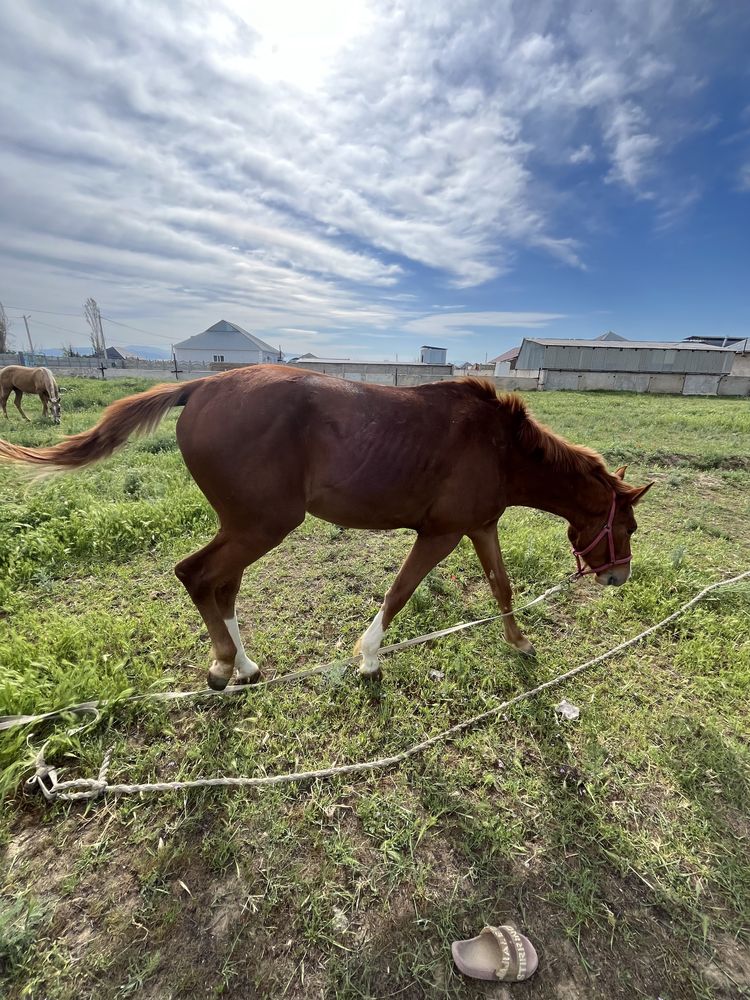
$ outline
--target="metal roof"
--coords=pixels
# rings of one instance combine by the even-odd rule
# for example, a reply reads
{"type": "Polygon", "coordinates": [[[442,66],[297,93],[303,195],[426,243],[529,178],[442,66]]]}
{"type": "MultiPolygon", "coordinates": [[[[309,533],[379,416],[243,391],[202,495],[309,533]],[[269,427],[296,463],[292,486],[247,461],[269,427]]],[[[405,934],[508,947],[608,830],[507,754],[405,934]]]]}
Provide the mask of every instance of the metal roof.
{"type": "Polygon", "coordinates": [[[206,330],[174,345],[175,348],[186,349],[199,349],[212,350],[218,348],[229,349],[231,345],[234,349],[245,350],[255,349],[278,355],[279,349],[268,344],[235,324],[221,320],[206,330]],[[230,340],[240,337],[247,340],[249,344],[230,345],[230,340]]]}
{"type": "Polygon", "coordinates": [[[700,343],[672,342],[627,341],[622,345],[609,341],[577,339],[551,339],[525,338],[528,342],[547,347],[566,347],[587,348],[617,350],[648,349],[671,350],[697,350],[714,352],[718,351],[725,352],[730,348],[719,347],[700,343]]]}
{"type": "Polygon", "coordinates": [[[692,336],[684,339],[686,342],[695,343],[701,343],[707,346],[727,347],[736,352],[747,352],[750,348],[750,338],[732,337],[692,336]]]}
{"type": "Polygon", "coordinates": [[[519,355],[521,349],[520,345],[510,349],[504,353],[492,359],[491,358],[491,363],[501,363],[507,361],[515,360],[519,355]]]}

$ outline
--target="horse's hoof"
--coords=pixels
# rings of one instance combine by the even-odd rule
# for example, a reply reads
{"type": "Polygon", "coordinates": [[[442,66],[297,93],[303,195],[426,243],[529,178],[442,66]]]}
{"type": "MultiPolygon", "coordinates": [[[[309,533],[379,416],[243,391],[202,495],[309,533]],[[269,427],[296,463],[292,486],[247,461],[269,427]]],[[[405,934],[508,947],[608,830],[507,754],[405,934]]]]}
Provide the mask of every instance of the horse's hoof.
{"type": "Polygon", "coordinates": [[[210,688],[217,691],[221,691],[225,689],[229,683],[230,677],[222,675],[212,667],[207,671],[207,683],[210,688]]]}
{"type": "Polygon", "coordinates": [[[363,664],[358,667],[358,674],[363,678],[369,680],[378,680],[382,678],[382,670],[379,662],[372,666],[367,666],[363,664]]]}
{"type": "Polygon", "coordinates": [[[231,680],[232,686],[252,685],[256,684],[262,680],[262,674],[259,669],[251,675],[240,675],[234,676],[231,680]]]}
{"type": "Polygon", "coordinates": [[[524,640],[523,644],[520,644],[516,647],[520,653],[529,658],[536,658],[536,652],[535,648],[532,643],[527,640],[524,640]]]}

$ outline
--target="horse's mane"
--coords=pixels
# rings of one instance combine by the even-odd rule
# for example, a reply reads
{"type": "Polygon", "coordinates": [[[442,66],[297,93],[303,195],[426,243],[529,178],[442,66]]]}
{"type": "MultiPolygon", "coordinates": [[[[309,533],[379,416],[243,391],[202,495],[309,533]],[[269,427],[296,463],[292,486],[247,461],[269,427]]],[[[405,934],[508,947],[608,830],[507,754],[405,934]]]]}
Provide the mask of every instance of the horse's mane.
{"type": "Polygon", "coordinates": [[[518,394],[509,393],[498,396],[495,387],[489,379],[469,377],[461,380],[483,399],[496,400],[506,413],[518,441],[529,454],[538,453],[540,457],[562,473],[576,472],[597,477],[619,494],[628,494],[633,490],[619,478],[609,472],[602,457],[593,449],[572,443],[537,421],[529,412],[525,402],[518,394]]]}

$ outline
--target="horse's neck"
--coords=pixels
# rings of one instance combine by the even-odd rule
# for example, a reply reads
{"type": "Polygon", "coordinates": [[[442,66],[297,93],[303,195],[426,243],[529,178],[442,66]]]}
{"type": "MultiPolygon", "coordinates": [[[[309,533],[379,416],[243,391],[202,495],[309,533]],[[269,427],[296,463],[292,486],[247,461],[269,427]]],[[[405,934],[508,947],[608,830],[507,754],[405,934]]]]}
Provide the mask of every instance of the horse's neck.
{"type": "Polygon", "coordinates": [[[40,368],[39,371],[41,374],[44,387],[53,400],[57,398],[56,384],[51,372],[45,368],[40,368]]]}
{"type": "Polygon", "coordinates": [[[576,470],[560,470],[547,461],[533,459],[528,456],[520,456],[514,464],[514,473],[508,494],[508,505],[526,506],[545,511],[562,517],[575,527],[581,526],[588,518],[606,505],[606,485],[592,472],[583,472],[576,470]]]}

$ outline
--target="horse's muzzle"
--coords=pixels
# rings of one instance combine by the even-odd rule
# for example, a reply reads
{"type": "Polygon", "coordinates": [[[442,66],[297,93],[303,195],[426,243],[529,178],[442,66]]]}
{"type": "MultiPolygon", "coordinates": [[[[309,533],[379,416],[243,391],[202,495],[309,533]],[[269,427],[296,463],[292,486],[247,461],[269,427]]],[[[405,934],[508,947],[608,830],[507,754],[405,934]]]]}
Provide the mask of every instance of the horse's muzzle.
{"type": "Polygon", "coordinates": [[[630,576],[630,563],[624,565],[609,568],[602,572],[595,575],[596,583],[602,586],[621,586],[629,580],[630,576]]]}

